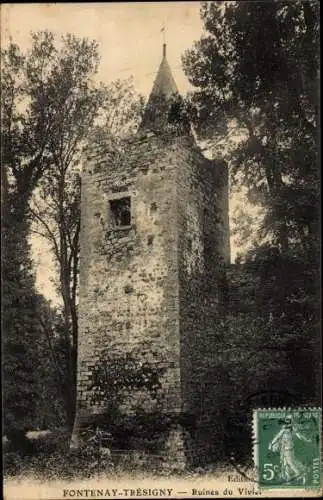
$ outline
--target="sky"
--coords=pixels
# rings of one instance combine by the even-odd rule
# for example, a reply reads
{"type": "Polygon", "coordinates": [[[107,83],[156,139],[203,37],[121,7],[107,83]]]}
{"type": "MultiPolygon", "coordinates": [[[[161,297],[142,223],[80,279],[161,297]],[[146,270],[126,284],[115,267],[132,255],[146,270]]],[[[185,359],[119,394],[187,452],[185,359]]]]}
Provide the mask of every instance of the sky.
{"type": "Polygon", "coordinates": [[[106,3],[22,4],[2,4],[1,27],[3,46],[10,36],[22,47],[27,47],[30,43],[30,32],[47,29],[59,35],[70,33],[96,40],[99,44],[101,60],[99,79],[106,83],[119,78],[126,78],[132,75],[136,89],[147,96],[149,92],[162,55],[163,34],[161,30],[164,26],[167,46],[167,58],[172,70],[180,92],[184,93],[190,87],[181,68],[181,56],[186,49],[191,47],[192,43],[200,37],[202,30],[202,24],[199,14],[200,2],[134,2],[106,3]]]}
{"type": "MultiPolygon", "coordinates": [[[[31,40],[30,31],[49,30],[58,36],[70,33],[98,41],[101,60],[98,79],[105,83],[118,79],[125,79],[132,76],[135,88],[147,98],[161,60],[164,37],[167,44],[167,58],[180,92],[184,94],[191,88],[181,68],[181,55],[201,36],[203,28],[199,15],[200,3],[196,1],[192,2],[175,2],[68,3],[60,4],[1,4],[1,46],[5,46],[10,37],[23,49],[30,47],[31,40]],[[165,35],[160,31],[165,27],[165,35]]],[[[37,283],[40,291],[50,298],[55,299],[55,292],[50,280],[53,270],[50,253],[42,241],[33,237],[32,244],[34,258],[37,265],[37,283]]],[[[234,259],[237,250],[231,242],[232,259],[234,259]]]]}

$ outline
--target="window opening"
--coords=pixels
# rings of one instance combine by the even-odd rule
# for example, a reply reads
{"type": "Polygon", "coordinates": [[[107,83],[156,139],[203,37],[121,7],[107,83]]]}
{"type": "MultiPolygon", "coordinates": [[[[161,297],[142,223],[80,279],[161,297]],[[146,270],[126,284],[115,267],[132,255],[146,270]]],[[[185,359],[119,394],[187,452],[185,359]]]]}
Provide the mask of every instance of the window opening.
{"type": "Polygon", "coordinates": [[[113,222],[115,227],[120,227],[129,226],[131,223],[131,202],[130,197],[126,197],[110,201],[110,205],[113,222]]]}

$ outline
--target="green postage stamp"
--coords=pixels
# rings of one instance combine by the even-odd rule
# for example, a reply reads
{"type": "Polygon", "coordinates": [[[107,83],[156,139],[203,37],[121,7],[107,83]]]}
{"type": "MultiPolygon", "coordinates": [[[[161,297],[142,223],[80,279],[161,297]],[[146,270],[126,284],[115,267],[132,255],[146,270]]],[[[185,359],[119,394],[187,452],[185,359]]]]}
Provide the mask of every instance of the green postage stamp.
{"type": "Polygon", "coordinates": [[[254,459],[256,468],[258,472],[258,484],[261,489],[273,489],[297,488],[306,489],[319,489],[321,485],[321,410],[316,408],[301,408],[299,409],[260,409],[254,410],[253,419],[254,443],[254,459]]]}

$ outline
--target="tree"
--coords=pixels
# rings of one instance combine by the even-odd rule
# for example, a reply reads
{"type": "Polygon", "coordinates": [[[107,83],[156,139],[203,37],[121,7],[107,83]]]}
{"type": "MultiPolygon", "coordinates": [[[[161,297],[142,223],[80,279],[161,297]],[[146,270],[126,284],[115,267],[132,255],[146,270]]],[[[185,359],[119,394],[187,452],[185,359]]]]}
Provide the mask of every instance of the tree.
{"type": "MultiPolygon", "coordinates": [[[[13,192],[19,197],[19,205],[22,207],[20,217],[24,219],[28,210],[28,203],[33,192],[44,173],[53,163],[52,153],[54,144],[59,148],[59,134],[68,114],[77,115],[78,125],[83,122],[83,129],[87,128],[96,115],[99,100],[100,90],[91,88],[90,79],[98,68],[98,52],[96,43],[78,39],[70,35],[62,38],[62,46],[60,50],[55,49],[53,33],[45,32],[32,34],[32,48],[26,55],[22,54],[18,46],[11,41],[6,49],[2,51],[2,90],[1,103],[2,107],[3,175],[3,190],[13,192]],[[81,99],[83,104],[82,108],[73,108],[81,99]],[[93,94],[98,103],[94,106],[93,94]]],[[[58,148],[56,154],[62,153],[58,148]]]]}
{"type": "MultiPolygon", "coordinates": [[[[195,88],[189,97],[188,106],[198,134],[209,143],[211,150],[216,151],[218,143],[230,145],[229,156],[232,182],[236,189],[241,183],[246,189],[249,202],[262,208],[263,216],[258,231],[254,226],[255,219],[242,213],[240,236],[245,243],[251,238],[256,242],[244,256],[245,267],[243,273],[247,273],[248,291],[252,296],[252,310],[242,312],[242,317],[259,328],[259,335],[265,338],[267,331],[276,333],[272,340],[276,349],[285,353],[294,372],[289,376],[297,380],[297,365],[302,367],[308,398],[316,405],[315,394],[319,394],[319,387],[314,380],[319,375],[320,365],[318,353],[319,315],[318,297],[319,283],[319,170],[318,165],[319,143],[318,135],[319,113],[319,3],[313,0],[291,2],[279,0],[270,2],[203,2],[200,10],[206,33],[183,56],[184,71],[195,88]],[[231,140],[234,133],[238,141],[231,140]]],[[[233,320],[239,325],[242,320],[237,317],[233,320]]],[[[281,378],[285,369],[282,362],[281,378]]]]}
{"type": "Polygon", "coordinates": [[[287,285],[292,275],[299,272],[300,265],[304,264],[308,274],[303,288],[305,296],[313,296],[318,286],[314,276],[318,269],[319,243],[318,231],[319,211],[318,126],[319,40],[319,3],[314,1],[298,1],[294,2],[277,1],[273,2],[204,2],[201,8],[201,15],[207,33],[183,56],[184,69],[192,84],[198,88],[190,96],[191,113],[201,136],[212,140],[219,134],[225,137],[233,122],[246,135],[231,153],[232,182],[246,185],[249,202],[262,206],[264,216],[259,232],[259,249],[250,255],[251,261],[260,256],[260,260],[272,260],[272,252],[277,252],[289,266],[277,266],[279,283],[288,294],[287,287],[282,286],[285,279],[287,285]]]}
{"type": "Polygon", "coordinates": [[[207,33],[183,57],[184,69],[191,83],[199,88],[190,95],[191,112],[202,136],[213,139],[218,134],[226,136],[233,122],[247,137],[233,153],[232,164],[233,181],[242,180],[248,188],[250,201],[260,203],[264,210],[263,237],[268,237],[285,252],[293,242],[305,246],[310,252],[317,251],[318,201],[318,135],[319,31],[319,5],[317,1],[276,2],[203,2],[201,9],[201,15],[207,33]]]}
{"type": "MultiPolygon", "coordinates": [[[[7,370],[5,380],[7,422],[17,425],[15,421],[28,420],[15,404],[14,389],[20,383],[18,373],[25,374],[27,359],[35,380],[37,363],[31,353],[35,352],[38,339],[37,332],[42,327],[36,309],[37,298],[29,255],[28,237],[30,229],[30,203],[32,195],[45,175],[55,172],[61,194],[57,211],[61,221],[65,220],[64,176],[84,135],[93,124],[106,95],[106,89],[101,85],[95,86],[92,80],[97,70],[99,61],[97,43],[69,35],[62,38],[58,49],[55,45],[54,35],[48,32],[32,33],[32,47],[25,55],[12,40],[2,52],[1,80],[2,84],[1,100],[2,178],[3,275],[5,304],[3,320],[6,358],[16,370],[7,370]],[[26,314],[33,318],[33,324],[29,325],[26,314]],[[21,349],[13,347],[21,344],[21,349]]],[[[33,401],[30,397],[31,383],[21,385],[21,403],[31,401],[27,406],[31,409],[33,401]]],[[[68,264],[65,259],[62,273],[62,289],[68,308],[68,294],[63,276],[68,264]]],[[[65,246],[67,237],[60,240],[62,260],[66,258],[65,246]]],[[[70,397],[75,389],[70,385],[70,397]]],[[[76,222],[74,232],[78,231],[76,222]]]]}
{"type": "MultiPolygon", "coordinates": [[[[70,172],[58,164],[57,169],[44,175],[39,187],[33,197],[30,211],[32,220],[31,231],[49,241],[58,272],[57,288],[62,300],[62,327],[60,331],[61,339],[64,343],[67,355],[66,368],[59,364],[57,352],[53,349],[53,362],[59,377],[69,417],[73,418],[75,382],[76,370],[75,371],[77,340],[77,291],[79,267],[80,198],[80,177],[77,171],[70,172]]],[[[54,341],[51,325],[43,324],[49,343],[54,341]]]]}
{"type": "MultiPolygon", "coordinates": [[[[21,239],[12,237],[8,238],[8,234],[3,235],[4,242],[2,256],[3,260],[2,265],[3,289],[2,316],[3,338],[2,342],[3,356],[3,378],[4,432],[8,439],[12,440],[14,446],[23,446],[23,438],[26,431],[34,427],[37,417],[35,412],[42,378],[39,347],[41,336],[41,326],[36,319],[41,307],[40,299],[35,290],[31,262],[25,252],[24,237],[26,230],[25,223],[15,224],[16,229],[21,239]]],[[[3,225],[9,221],[3,219],[3,225]]]]}
{"type": "Polygon", "coordinates": [[[132,133],[137,124],[142,104],[141,98],[137,95],[130,81],[117,81],[107,86],[102,86],[98,95],[93,95],[93,106],[91,113],[96,109],[96,117],[91,126],[84,128],[84,120],[87,121],[78,108],[84,112],[84,98],[74,97],[73,104],[74,113],[68,114],[57,133],[57,138],[49,146],[55,168],[47,170],[40,183],[39,188],[34,194],[30,210],[33,221],[32,231],[48,241],[53,254],[58,273],[57,290],[63,302],[64,329],[68,351],[68,386],[72,389],[66,394],[71,422],[73,420],[78,330],[77,302],[78,288],[80,238],[81,198],[81,170],[82,158],[85,154],[84,150],[89,142],[103,140],[110,142],[110,147],[114,148],[121,143],[123,138],[132,133]]]}

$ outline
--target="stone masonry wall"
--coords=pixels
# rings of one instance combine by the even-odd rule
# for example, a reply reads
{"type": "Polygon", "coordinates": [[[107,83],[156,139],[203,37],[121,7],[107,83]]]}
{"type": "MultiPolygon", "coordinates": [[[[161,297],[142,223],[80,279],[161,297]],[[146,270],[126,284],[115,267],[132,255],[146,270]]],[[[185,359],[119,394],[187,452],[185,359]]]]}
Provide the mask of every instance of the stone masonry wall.
{"type": "MultiPolygon", "coordinates": [[[[200,437],[205,423],[204,417],[212,413],[212,406],[216,405],[216,398],[206,383],[205,375],[211,367],[217,352],[216,326],[222,313],[225,268],[229,261],[228,194],[227,169],[225,165],[207,160],[202,156],[192,137],[168,138],[142,134],[131,141],[123,153],[111,152],[103,144],[90,150],[84,168],[82,186],[82,216],[81,241],[78,372],[78,418],[82,420],[93,414],[104,411],[104,405],[94,405],[91,400],[93,393],[88,385],[93,368],[106,348],[117,356],[129,352],[166,370],[162,380],[162,387],[157,401],[152,401],[147,394],[134,394],[124,401],[123,410],[128,415],[136,409],[152,412],[157,407],[166,413],[186,413],[194,416],[200,426],[200,437]],[[131,196],[132,221],[127,228],[113,228],[111,224],[110,200],[131,196]]],[[[205,440],[199,438],[202,453],[209,439],[206,432],[205,440]]]]}
{"type": "Polygon", "coordinates": [[[182,150],[178,170],[180,177],[178,196],[179,216],[179,266],[180,308],[181,362],[182,390],[184,409],[195,421],[196,430],[195,443],[201,455],[211,455],[212,439],[217,442],[216,431],[209,428],[210,418],[218,403],[217,395],[214,390],[217,374],[212,368],[216,360],[218,347],[217,324],[221,321],[225,305],[226,267],[229,261],[228,188],[228,172],[225,164],[205,159],[193,145],[190,149],[182,150]]]}
{"type": "MultiPolygon", "coordinates": [[[[159,400],[165,412],[179,412],[181,408],[178,283],[177,245],[176,162],[172,152],[155,138],[134,141],[124,154],[110,159],[103,150],[101,162],[98,150],[93,151],[84,170],[82,189],[81,269],[80,284],[78,372],[78,397],[79,411],[84,415],[103,410],[91,403],[91,391],[88,386],[92,368],[99,360],[101,352],[106,348],[117,355],[135,351],[141,353],[142,361],[147,360],[167,370],[162,381],[162,389],[159,400]],[[132,214],[131,226],[126,228],[112,228],[109,216],[109,199],[130,195],[132,214]]],[[[144,409],[153,411],[155,403],[146,395],[133,395],[124,403],[125,412],[130,414],[141,401],[144,409]]]]}

